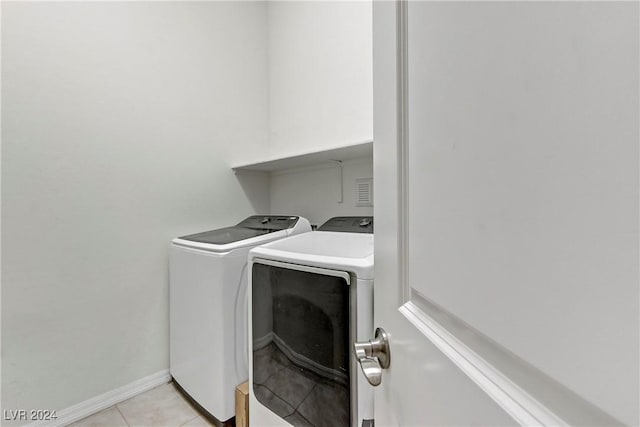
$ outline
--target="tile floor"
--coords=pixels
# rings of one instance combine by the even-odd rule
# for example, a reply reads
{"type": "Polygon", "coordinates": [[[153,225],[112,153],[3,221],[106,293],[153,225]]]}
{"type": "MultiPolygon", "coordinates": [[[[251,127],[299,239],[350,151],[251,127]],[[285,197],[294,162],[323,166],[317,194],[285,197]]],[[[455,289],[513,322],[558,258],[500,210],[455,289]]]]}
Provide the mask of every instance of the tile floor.
{"type": "Polygon", "coordinates": [[[254,391],[257,399],[264,405],[296,427],[336,427],[349,425],[349,395],[347,385],[336,381],[331,381],[309,370],[295,366],[275,345],[271,344],[254,352],[254,391]]]}
{"type": "Polygon", "coordinates": [[[213,425],[196,410],[177,389],[172,382],[153,389],[113,406],[93,415],[73,423],[68,427],[183,427],[208,427],[213,425]]]}

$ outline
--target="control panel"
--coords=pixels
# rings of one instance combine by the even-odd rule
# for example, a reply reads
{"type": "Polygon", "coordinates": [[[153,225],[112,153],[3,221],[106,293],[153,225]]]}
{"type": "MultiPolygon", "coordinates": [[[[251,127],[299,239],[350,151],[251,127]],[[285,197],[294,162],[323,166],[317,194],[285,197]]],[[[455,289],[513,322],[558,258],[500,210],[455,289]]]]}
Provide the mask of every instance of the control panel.
{"type": "Polygon", "coordinates": [[[352,216],[346,216],[344,217],[335,217],[330,219],[317,229],[320,231],[350,232],[354,233],[373,233],[373,217],[371,216],[360,217],[352,216]]]}
{"type": "Polygon", "coordinates": [[[239,227],[255,229],[265,229],[273,231],[287,229],[294,227],[300,217],[296,216],[288,216],[266,215],[256,215],[249,217],[237,224],[236,227],[239,227]]]}

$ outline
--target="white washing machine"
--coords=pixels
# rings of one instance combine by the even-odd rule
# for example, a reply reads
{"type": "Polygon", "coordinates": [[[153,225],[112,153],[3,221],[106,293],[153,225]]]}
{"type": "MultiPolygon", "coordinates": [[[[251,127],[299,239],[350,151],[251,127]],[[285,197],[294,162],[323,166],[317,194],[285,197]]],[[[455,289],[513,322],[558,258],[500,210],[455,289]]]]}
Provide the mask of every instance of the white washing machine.
{"type": "Polygon", "coordinates": [[[247,263],[248,251],[255,246],[312,230],[307,219],[296,216],[252,216],[233,226],[177,238],[172,241],[170,253],[170,372],[174,379],[184,391],[219,422],[226,422],[234,416],[235,387],[248,379],[247,348],[247,263]]]}
{"type": "Polygon", "coordinates": [[[249,352],[250,417],[253,427],[290,425],[297,426],[360,426],[373,424],[373,390],[359,368],[352,350],[354,341],[368,341],[373,335],[373,290],[374,246],[372,217],[337,217],[330,220],[316,231],[274,242],[252,249],[249,254],[249,323],[250,327],[249,352]]]}

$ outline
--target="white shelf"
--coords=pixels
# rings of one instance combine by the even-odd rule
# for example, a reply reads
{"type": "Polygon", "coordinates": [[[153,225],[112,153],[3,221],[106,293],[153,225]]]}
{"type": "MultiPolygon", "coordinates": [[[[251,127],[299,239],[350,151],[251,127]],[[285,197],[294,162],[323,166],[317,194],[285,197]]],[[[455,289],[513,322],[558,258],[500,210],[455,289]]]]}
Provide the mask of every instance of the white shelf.
{"type": "Polygon", "coordinates": [[[341,161],[364,157],[368,157],[373,155],[373,141],[343,146],[317,151],[298,154],[285,157],[274,158],[259,162],[239,165],[231,167],[235,171],[257,171],[268,172],[308,166],[324,163],[331,161],[341,161]]]}

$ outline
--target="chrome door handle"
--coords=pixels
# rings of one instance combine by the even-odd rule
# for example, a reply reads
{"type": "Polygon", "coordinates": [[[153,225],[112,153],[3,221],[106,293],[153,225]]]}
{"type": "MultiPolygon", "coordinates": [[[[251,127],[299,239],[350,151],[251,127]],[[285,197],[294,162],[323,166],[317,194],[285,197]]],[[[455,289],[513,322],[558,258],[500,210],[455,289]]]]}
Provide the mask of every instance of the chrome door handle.
{"type": "Polygon", "coordinates": [[[372,386],[377,386],[381,383],[382,375],[382,369],[387,369],[390,364],[390,351],[388,337],[383,328],[377,328],[374,339],[367,342],[358,342],[354,343],[354,350],[356,358],[360,365],[364,375],[372,386]]]}

